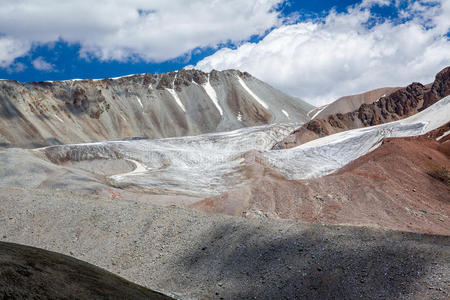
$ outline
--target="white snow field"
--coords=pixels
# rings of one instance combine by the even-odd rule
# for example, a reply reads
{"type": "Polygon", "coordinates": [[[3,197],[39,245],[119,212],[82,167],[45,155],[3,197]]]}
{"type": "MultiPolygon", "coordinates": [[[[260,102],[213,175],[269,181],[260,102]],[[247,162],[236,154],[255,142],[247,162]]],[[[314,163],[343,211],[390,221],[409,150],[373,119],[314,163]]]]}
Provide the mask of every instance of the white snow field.
{"type": "Polygon", "coordinates": [[[285,150],[269,150],[299,125],[297,124],[277,124],[245,128],[234,131],[176,138],[122,140],[72,145],[50,146],[35,151],[43,151],[53,161],[68,159],[77,161],[97,159],[127,159],[135,164],[136,170],[110,177],[118,182],[134,184],[148,189],[155,193],[179,193],[193,195],[212,195],[222,193],[246,182],[245,170],[244,155],[251,150],[261,151],[263,156],[267,158],[270,164],[291,179],[303,179],[317,177],[329,174],[377,147],[384,137],[400,137],[420,135],[439,127],[450,121],[450,95],[420,113],[406,119],[377,126],[347,131],[315,140],[297,147],[285,150]]]}

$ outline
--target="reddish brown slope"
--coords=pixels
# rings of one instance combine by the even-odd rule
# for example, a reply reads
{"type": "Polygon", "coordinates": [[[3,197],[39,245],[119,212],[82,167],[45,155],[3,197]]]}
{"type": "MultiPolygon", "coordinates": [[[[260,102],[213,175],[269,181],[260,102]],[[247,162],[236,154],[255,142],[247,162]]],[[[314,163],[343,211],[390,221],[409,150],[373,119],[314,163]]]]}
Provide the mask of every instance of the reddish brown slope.
{"type": "Polygon", "coordinates": [[[381,146],[374,151],[356,160],[343,168],[337,173],[317,179],[296,181],[289,181],[276,174],[262,162],[257,160],[251,167],[251,176],[260,176],[253,183],[238,190],[205,200],[193,205],[195,208],[209,212],[248,216],[255,215],[322,223],[378,226],[386,228],[429,233],[450,235],[450,187],[449,182],[450,160],[450,135],[436,142],[436,137],[450,130],[450,123],[428,135],[417,137],[386,139],[381,146]]]}
{"type": "Polygon", "coordinates": [[[402,119],[412,115],[428,107],[444,97],[450,94],[450,67],[447,67],[437,74],[432,85],[423,85],[419,83],[413,83],[406,87],[397,90],[386,97],[382,97],[377,101],[371,104],[364,103],[356,110],[344,114],[340,113],[333,114],[321,113],[321,117],[317,117],[293,132],[281,142],[275,145],[274,149],[282,149],[294,147],[315,139],[336,133],[352,129],[377,125],[402,119]]]}

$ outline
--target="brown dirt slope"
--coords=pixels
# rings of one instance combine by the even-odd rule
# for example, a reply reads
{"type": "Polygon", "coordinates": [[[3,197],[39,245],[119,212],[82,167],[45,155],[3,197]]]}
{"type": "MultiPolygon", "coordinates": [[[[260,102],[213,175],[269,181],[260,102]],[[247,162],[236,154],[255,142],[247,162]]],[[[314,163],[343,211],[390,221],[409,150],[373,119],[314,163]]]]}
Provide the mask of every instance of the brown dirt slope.
{"type": "Polygon", "coordinates": [[[408,117],[426,108],[450,94],[450,67],[446,67],[436,75],[435,80],[432,85],[425,86],[420,83],[413,83],[404,88],[399,89],[385,97],[381,97],[378,101],[370,104],[364,103],[356,110],[347,113],[325,114],[310,121],[294,131],[282,141],[273,147],[279,149],[291,148],[321,137],[348,130],[353,129],[377,125],[394,121],[408,117]]]}
{"type": "Polygon", "coordinates": [[[127,281],[107,271],[77,259],[57,253],[37,248],[12,243],[0,242],[0,298],[5,299],[149,299],[160,300],[172,298],[127,281]]]}
{"type": "Polygon", "coordinates": [[[290,181],[277,174],[264,162],[256,159],[251,168],[251,174],[257,178],[253,183],[237,190],[204,200],[192,206],[203,211],[248,216],[262,216],[334,224],[364,225],[419,232],[450,235],[450,187],[449,183],[450,169],[450,134],[436,142],[436,137],[450,130],[450,123],[424,136],[386,139],[379,148],[347,165],[336,173],[320,178],[308,180],[290,181]]]}
{"type": "Polygon", "coordinates": [[[315,119],[322,119],[327,117],[327,116],[339,113],[344,114],[358,109],[363,103],[370,104],[376,101],[382,97],[384,97],[402,88],[400,87],[387,87],[383,88],[380,88],[359,94],[347,96],[342,97],[333,102],[328,105],[317,115],[315,119]]]}

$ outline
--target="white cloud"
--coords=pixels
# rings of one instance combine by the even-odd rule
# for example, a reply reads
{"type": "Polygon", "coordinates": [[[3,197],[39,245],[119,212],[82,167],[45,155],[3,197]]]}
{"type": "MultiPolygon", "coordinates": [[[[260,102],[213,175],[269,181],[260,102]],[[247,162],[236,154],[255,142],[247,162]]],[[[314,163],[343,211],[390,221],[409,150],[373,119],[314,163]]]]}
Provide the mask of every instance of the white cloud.
{"type": "Polygon", "coordinates": [[[43,57],[38,57],[32,61],[32,64],[35,69],[43,71],[51,71],[54,69],[54,65],[44,60],[43,57]]]}
{"type": "Polygon", "coordinates": [[[246,43],[235,49],[224,48],[199,62],[196,67],[204,70],[233,68],[246,71],[284,91],[302,98],[316,105],[328,103],[344,95],[358,93],[384,86],[401,86],[416,81],[427,83],[432,81],[436,72],[450,64],[450,41],[445,35],[449,32],[450,0],[442,0],[438,6],[430,7],[430,4],[439,4],[439,1],[424,0],[420,1],[409,1],[399,14],[402,22],[387,20],[380,21],[370,28],[366,25],[369,20],[377,20],[370,10],[375,5],[389,5],[381,0],[368,0],[361,4],[349,8],[347,12],[339,14],[332,11],[323,20],[305,21],[290,25],[282,26],[274,30],[258,43],[246,43]]]}
{"type": "Polygon", "coordinates": [[[5,68],[9,66],[14,62],[15,58],[19,57],[26,54],[30,49],[31,45],[27,42],[16,40],[11,38],[5,37],[0,36],[0,68],[5,68]]]}
{"type": "Polygon", "coordinates": [[[117,60],[140,59],[157,62],[179,57],[198,47],[214,47],[222,43],[243,41],[255,34],[263,34],[267,30],[280,24],[279,12],[272,8],[285,0],[235,0],[223,1],[201,0],[121,0],[72,0],[68,1],[54,0],[1,0],[0,5],[0,38],[0,67],[4,67],[13,62],[14,58],[20,57],[30,49],[30,45],[44,44],[61,40],[71,43],[80,43],[82,55],[86,57],[94,56],[103,60],[117,60]],[[16,44],[4,44],[8,42],[16,44]]]}

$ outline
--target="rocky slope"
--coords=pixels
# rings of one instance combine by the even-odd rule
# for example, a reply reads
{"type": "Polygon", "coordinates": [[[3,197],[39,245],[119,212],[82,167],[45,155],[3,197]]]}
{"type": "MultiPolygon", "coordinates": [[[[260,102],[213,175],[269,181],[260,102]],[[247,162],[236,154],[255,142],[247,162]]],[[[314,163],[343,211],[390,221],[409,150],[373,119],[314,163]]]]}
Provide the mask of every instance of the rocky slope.
{"type": "Polygon", "coordinates": [[[160,293],[146,289],[123,279],[103,269],[65,255],[36,248],[12,243],[0,242],[0,298],[5,299],[152,299],[156,300],[173,299],[160,293]]]}
{"type": "Polygon", "coordinates": [[[0,80],[0,146],[29,147],[106,140],[138,136],[152,138],[182,136],[221,131],[232,130],[249,126],[273,123],[302,123],[308,120],[307,114],[313,107],[299,99],[291,97],[271,87],[248,74],[233,70],[207,73],[195,70],[180,70],[180,71],[156,75],[146,74],[127,76],[114,79],[92,80],[75,80],[55,82],[22,83],[4,80],[0,80]]]}
{"type": "Polygon", "coordinates": [[[261,154],[250,155],[247,159],[254,162],[249,174],[252,178],[259,178],[249,185],[216,197],[211,197],[190,206],[208,212],[250,216],[264,216],[330,224],[349,224],[361,226],[372,226],[418,232],[450,235],[449,225],[450,219],[450,135],[443,135],[450,132],[450,123],[447,124],[423,136],[385,139],[377,149],[355,160],[333,174],[319,178],[307,180],[286,180],[261,154]]]}
{"type": "MultiPolygon", "coordinates": [[[[447,67],[437,74],[434,82],[430,85],[425,86],[419,83],[413,83],[404,88],[398,89],[387,96],[379,98],[378,100],[370,104],[364,103],[357,109],[351,112],[344,113],[328,114],[326,106],[323,111],[319,111],[315,118],[294,131],[281,142],[276,145],[273,149],[282,149],[294,147],[315,139],[351,129],[366,127],[386,123],[405,118],[425,109],[440,99],[450,94],[450,67],[447,67]]],[[[337,104],[331,104],[330,112],[339,105],[337,104]]]]}
{"type": "Polygon", "coordinates": [[[0,188],[1,211],[4,218],[0,219],[0,239],[39,247],[73,256],[111,271],[127,279],[150,288],[170,292],[183,299],[298,299],[299,294],[306,299],[449,299],[450,260],[450,237],[346,226],[328,226],[291,221],[260,218],[248,219],[208,214],[172,207],[160,207],[144,202],[128,201],[57,191],[31,190],[0,188]]]}

